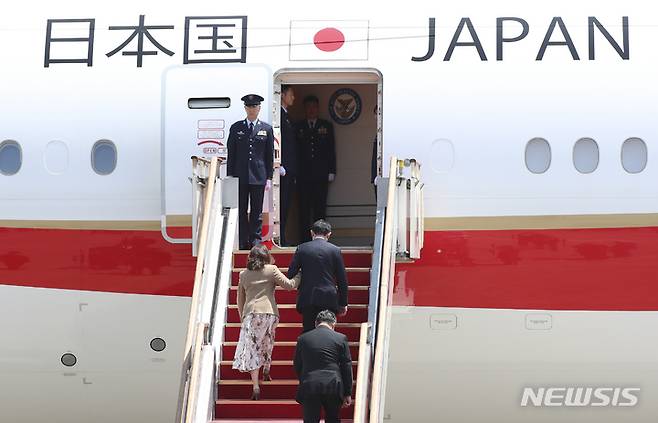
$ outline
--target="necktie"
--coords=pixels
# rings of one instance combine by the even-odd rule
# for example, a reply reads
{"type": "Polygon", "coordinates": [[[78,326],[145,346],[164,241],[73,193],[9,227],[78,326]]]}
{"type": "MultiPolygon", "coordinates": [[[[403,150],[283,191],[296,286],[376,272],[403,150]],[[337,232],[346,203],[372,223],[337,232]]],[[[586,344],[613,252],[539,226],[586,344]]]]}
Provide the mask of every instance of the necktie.
{"type": "Polygon", "coordinates": [[[249,130],[251,136],[253,134],[253,130],[254,126],[253,122],[250,122],[249,125],[249,130]]]}

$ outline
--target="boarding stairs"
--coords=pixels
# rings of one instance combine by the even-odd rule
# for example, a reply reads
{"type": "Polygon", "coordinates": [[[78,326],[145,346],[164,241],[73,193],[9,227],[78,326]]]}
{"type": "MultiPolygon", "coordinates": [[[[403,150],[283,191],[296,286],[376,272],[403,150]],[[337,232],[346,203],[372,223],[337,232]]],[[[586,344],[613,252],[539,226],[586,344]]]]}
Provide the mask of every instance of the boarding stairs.
{"type": "MultiPolygon", "coordinates": [[[[240,327],[240,321],[236,306],[238,274],[246,265],[248,251],[239,251],[234,254],[232,284],[230,291],[227,322],[224,331],[224,342],[222,348],[222,361],[220,366],[219,396],[215,412],[215,418],[221,421],[226,418],[253,418],[263,416],[275,418],[300,418],[300,406],[294,401],[297,385],[297,380],[292,364],[296,340],[302,331],[301,317],[295,309],[296,292],[277,289],[275,294],[280,314],[280,321],[277,327],[271,372],[273,382],[261,382],[261,401],[249,400],[252,389],[249,374],[232,370],[231,365],[238,339],[240,327]]],[[[349,306],[347,315],[339,318],[337,329],[349,338],[355,374],[356,374],[360,325],[368,319],[367,313],[369,280],[372,250],[342,250],[346,266],[349,286],[348,295],[349,306]]],[[[272,250],[278,267],[285,272],[295,250],[272,250]]],[[[343,409],[343,418],[351,418],[353,409],[343,409]]]]}
{"type": "MultiPolygon", "coordinates": [[[[237,288],[239,272],[246,267],[248,251],[235,250],[237,231],[237,181],[232,178],[219,178],[221,161],[193,158],[194,213],[193,232],[193,250],[198,259],[181,379],[177,423],[301,421],[301,406],[294,400],[298,381],[292,365],[296,340],[302,331],[301,317],[295,309],[296,292],[277,288],[275,294],[280,314],[280,321],[277,327],[270,382],[260,381],[261,399],[256,402],[250,399],[252,389],[249,374],[232,370],[232,363],[240,331],[240,321],[237,309],[237,288]]],[[[383,178],[378,184],[378,202],[374,244],[372,248],[342,249],[348,276],[348,314],[340,318],[336,330],[345,334],[350,342],[355,388],[353,392],[354,404],[342,410],[341,419],[357,422],[381,422],[383,418],[391,299],[396,258],[411,259],[419,257],[423,239],[423,223],[422,187],[419,164],[412,160],[403,161],[392,158],[390,172],[393,178],[383,178]]],[[[272,248],[278,268],[286,272],[295,249],[272,248]]]]}

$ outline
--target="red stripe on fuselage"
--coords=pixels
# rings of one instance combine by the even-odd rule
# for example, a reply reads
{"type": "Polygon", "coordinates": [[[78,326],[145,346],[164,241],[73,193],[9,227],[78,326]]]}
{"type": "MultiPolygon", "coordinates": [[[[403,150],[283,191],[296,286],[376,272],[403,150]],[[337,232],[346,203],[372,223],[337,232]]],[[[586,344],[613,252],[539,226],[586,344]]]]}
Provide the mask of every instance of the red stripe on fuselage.
{"type": "MultiPolygon", "coordinates": [[[[397,264],[393,300],[395,305],[448,307],[568,310],[658,310],[658,227],[647,228],[534,230],[427,231],[422,258],[411,264],[397,264]]],[[[196,259],[192,257],[190,244],[171,244],[164,241],[159,231],[111,230],[31,229],[0,228],[0,284],[50,288],[126,293],[183,296],[191,296],[196,259]]]]}
{"type": "Polygon", "coordinates": [[[421,259],[411,264],[396,265],[396,281],[393,301],[395,305],[447,307],[568,310],[658,310],[658,227],[644,228],[622,228],[543,230],[441,231],[427,233],[421,259]]]}
{"type": "MultiPolygon", "coordinates": [[[[33,229],[0,228],[0,284],[23,286],[122,293],[185,296],[191,296],[196,260],[191,254],[191,244],[171,244],[165,241],[159,231],[111,230],[33,229]]],[[[169,232],[181,237],[190,230],[185,228],[169,228],[169,232]]]]}

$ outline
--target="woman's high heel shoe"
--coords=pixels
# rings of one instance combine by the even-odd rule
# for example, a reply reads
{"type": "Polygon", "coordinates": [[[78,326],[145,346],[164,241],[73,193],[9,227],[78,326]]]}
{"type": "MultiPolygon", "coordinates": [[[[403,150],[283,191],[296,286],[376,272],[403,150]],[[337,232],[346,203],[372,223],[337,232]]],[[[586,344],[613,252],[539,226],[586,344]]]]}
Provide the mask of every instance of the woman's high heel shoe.
{"type": "Polygon", "coordinates": [[[272,379],[269,371],[265,371],[264,369],[263,374],[263,380],[266,381],[272,381],[272,379]]]}
{"type": "Polygon", "coordinates": [[[251,400],[260,400],[260,390],[259,388],[257,389],[253,389],[252,396],[251,395],[251,400]]]}

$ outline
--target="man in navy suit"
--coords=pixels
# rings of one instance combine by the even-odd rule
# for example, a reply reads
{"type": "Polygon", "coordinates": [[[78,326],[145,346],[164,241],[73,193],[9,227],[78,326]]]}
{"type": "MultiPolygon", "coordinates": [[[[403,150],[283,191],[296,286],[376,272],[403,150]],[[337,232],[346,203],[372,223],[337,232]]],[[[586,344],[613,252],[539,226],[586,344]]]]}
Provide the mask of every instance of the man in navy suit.
{"type": "Polygon", "coordinates": [[[246,119],[236,122],[231,126],[227,144],[228,152],[227,175],[239,178],[239,241],[240,249],[249,249],[262,241],[262,214],[264,191],[271,188],[271,181],[273,173],[274,143],[273,129],[269,124],[259,120],[260,104],[264,99],[260,95],[250,94],[242,97],[247,115],[246,119]],[[250,214],[246,213],[250,205],[250,214]]]}
{"type": "Polygon", "coordinates": [[[332,423],[340,422],[339,413],[341,407],[349,407],[352,402],[351,394],[353,382],[352,361],[347,337],[343,334],[335,332],[336,318],[335,314],[328,310],[319,312],[315,320],[316,328],[300,336],[297,342],[294,360],[294,368],[298,376],[299,382],[296,398],[303,407],[304,423],[311,423],[319,422],[321,409],[325,409],[325,423],[332,423]]]}
{"type": "Polygon", "coordinates": [[[296,309],[303,317],[303,333],[314,329],[316,315],[323,310],[329,310],[342,316],[347,313],[348,295],[347,277],[343,259],[340,248],[328,242],[331,235],[331,225],[323,220],[318,220],[312,225],[311,234],[313,240],[298,246],[290,264],[288,272],[289,277],[296,275],[300,270],[303,274],[298,290],[296,309]]]}
{"type": "Polygon", "coordinates": [[[287,246],[286,235],[285,235],[291,198],[291,194],[294,188],[297,171],[297,143],[295,129],[288,115],[288,108],[294,104],[295,97],[292,85],[282,85],[281,90],[281,149],[280,186],[280,246],[287,246]]]}

